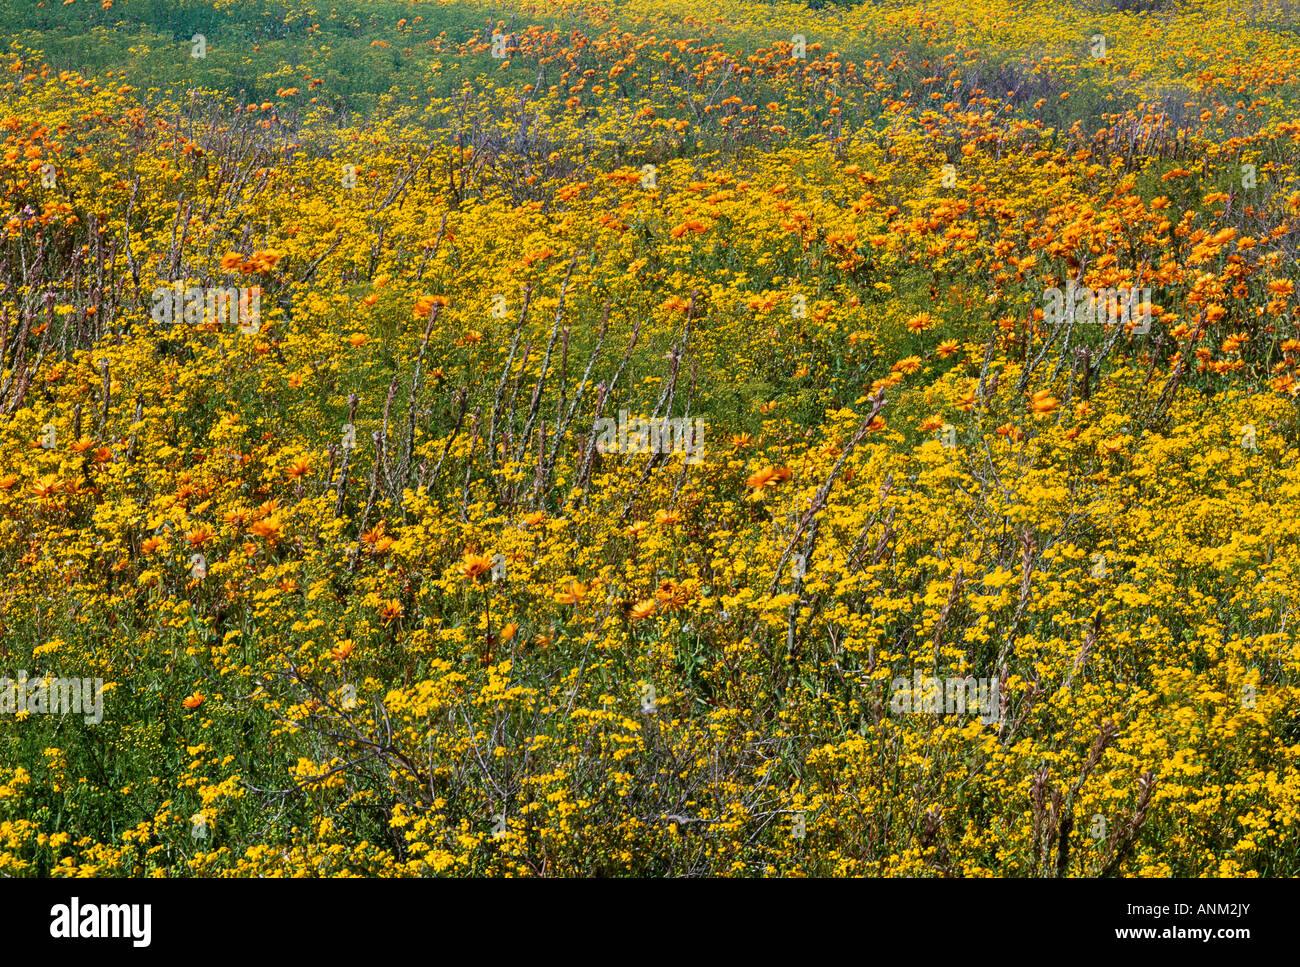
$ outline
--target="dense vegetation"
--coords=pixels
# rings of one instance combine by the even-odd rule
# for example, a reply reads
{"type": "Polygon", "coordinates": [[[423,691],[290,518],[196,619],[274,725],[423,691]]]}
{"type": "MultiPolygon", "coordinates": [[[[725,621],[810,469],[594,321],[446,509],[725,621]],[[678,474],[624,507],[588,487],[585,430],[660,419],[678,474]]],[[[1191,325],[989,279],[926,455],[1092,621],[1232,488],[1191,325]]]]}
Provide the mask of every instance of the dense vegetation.
{"type": "Polygon", "coordinates": [[[537,4],[346,2],[322,11],[270,0],[48,0],[7,5],[0,105],[0,673],[104,679],[104,719],[0,710],[0,875],[1294,875],[1300,868],[1300,657],[1293,630],[1300,591],[1299,336],[1293,327],[1300,201],[1300,19],[1280,4],[877,3],[822,8],[725,0],[537,4]],[[703,449],[691,454],[597,446],[619,415],[703,422],[703,449]],[[979,681],[993,708],[931,712],[899,695],[925,678],[979,681]],[[261,314],[245,326],[184,313],[187,291],[258,289],[261,314]],[[1145,292],[1129,318],[1057,311],[1050,290],[1145,292]]]}

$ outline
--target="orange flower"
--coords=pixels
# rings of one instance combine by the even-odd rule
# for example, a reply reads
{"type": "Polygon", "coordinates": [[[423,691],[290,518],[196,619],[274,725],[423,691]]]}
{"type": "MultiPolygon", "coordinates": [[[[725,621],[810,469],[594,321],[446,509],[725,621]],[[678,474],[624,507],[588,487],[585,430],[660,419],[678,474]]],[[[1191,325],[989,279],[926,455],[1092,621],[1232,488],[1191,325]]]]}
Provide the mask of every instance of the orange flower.
{"type": "Polygon", "coordinates": [[[64,482],[55,475],[48,474],[42,476],[32,484],[32,492],[39,498],[46,501],[52,500],[64,488],[64,482]]]}
{"type": "Polygon", "coordinates": [[[638,621],[643,620],[653,614],[657,607],[657,602],[652,599],[646,599],[637,602],[631,608],[629,612],[629,617],[634,621],[638,621]]]}
{"type": "Polygon", "coordinates": [[[279,537],[283,528],[282,523],[275,516],[264,520],[259,520],[252,524],[249,529],[253,535],[269,539],[274,539],[279,537]]]}
{"type": "Polygon", "coordinates": [[[462,560],[461,572],[465,578],[471,581],[476,581],[493,566],[493,558],[467,552],[462,560]]]}
{"type": "Polygon", "coordinates": [[[679,610],[687,605],[694,596],[694,592],[690,583],[680,584],[672,579],[665,579],[660,585],[655,596],[658,602],[669,610],[679,610]]]}
{"type": "Polygon", "coordinates": [[[395,599],[391,599],[382,603],[379,609],[379,614],[385,626],[403,614],[403,608],[401,602],[395,599]]]}
{"type": "Polygon", "coordinates": [[[580,604],[586,596],[589,590],[587,586],[576,581],[571,581],[566,591],[562,592],[555,597],[556,602],[562,604],[580,604]]]}
{"type": "Polygon", "coordinates": [[[182,702],[184,708],[191,710],[198,708],[205,702],[206,698],[205,694],[201,692],[195,692],[186,698],[182,702]]]}
{"type": "Polygon", "coordinates": [[[422,319],[427,318],[432,311],[435,305],[446,306],[449,301],[447,297],[439,295],[423,295],[416,300],[413,311],[413,316],[422,319]]]}
{"type": "Polygon", "coordinates": [[[922,333],[934,327],[936,322],[929,312],[921,312],[907,319],[906,326],[910,332],[918,333],[922,333]]]}
{"type": "Polygon", "coordinates": [[[311,470],[312,466],[310,458],[303,457],[296,460],[289,465],[286,471],[287,476],[290,480],[294,480],[306,475],[311,470]]]}
{"type": "Polygon", "coordinates": [[[751,475],[746,481],[746,486],[757,491],[773,486],[782,481],[790,479],[791,471],[787,468],[776,468],[768,466],[751,475]]]}
{"type": "Polygon", "coordinates": [[[361,533],[361,543],[370,547],[370,554],[387,554],[395,543],[393,538],[387,537],[383,531],[383,521],[380,521],[380,525],[373,529],[361,533]]]}
{"type": "Polygon", "coordinates": [[[1224,353],[1234,353],[1239,351],[1242,345],[1246,343],[1249,337],[1246,333],[1239,333],[1228,336],[1224,341],[1221,348],[1224,353]]]}
{"type": "Polygon", "coordinates": [[[348,658],[355,648],[354,640],[348,639],[341,642],[335,647],[331,651],[332,656],[338,661],[342,662],[348,658]]]}
{"type": "Polygon", "coordinates": [[[275,266],[282,256],[280,252],[273,250],[263,250],[255,253],[248,261],[245,270],[250,269],[260,272],[267,272],[275,266]]]}
{"type": "Polygon", "coordinates": [[[192,547],[199,547],[209,543],[216,537],[215,532],[205,524],[200,524],[187,532],[186,539],[187,543],[192,547]]]}
{"type": "Polygon", "coordinates": [[[1013,424],[1007,423],[998,428],[996,432],[1014,442],[1024,439],[1024,433],[1017,427],[1013,424]]]}
{"type": "Polygon", "coordinates": [[[523,262],[526,267],[530,266],[537,262],[550,258],[555,254],[555,250],[548,247],[547,247],[528,252],[524,257],[523,262]]]}
{"type": "Polygon", "coordinates": [[[1059,406],[1059,400],[1051,396],[1047,390],[1041,390],[1034,393],[1029,402],[1029,409],[1038,418],[1044,417],[1055,411],[1059,406]]]}
{"type": "Polygon", "coordinates": [[[514,638],[518,630],[518,624],[511,622],[505,625],[501,630],[499,634],[499,640],[502,642],[510,641],[514,638]]]}

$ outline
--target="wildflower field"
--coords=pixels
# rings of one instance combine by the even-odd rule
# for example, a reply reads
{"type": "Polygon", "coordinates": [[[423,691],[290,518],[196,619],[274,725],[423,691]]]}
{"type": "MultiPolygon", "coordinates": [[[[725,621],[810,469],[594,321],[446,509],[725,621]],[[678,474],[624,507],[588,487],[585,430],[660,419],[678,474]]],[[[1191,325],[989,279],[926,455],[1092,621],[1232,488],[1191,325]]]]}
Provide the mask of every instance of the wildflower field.
{"type": "Polygon", "coordinates": [[[0,876],[545,876],[1274,877],[1300,874],[1300,327],[1300,5],[1286,0],[999,0],[882,2],[349,0],[317,8],[293,0],[13,0],[0,13],[0,872],[0,876]]]}

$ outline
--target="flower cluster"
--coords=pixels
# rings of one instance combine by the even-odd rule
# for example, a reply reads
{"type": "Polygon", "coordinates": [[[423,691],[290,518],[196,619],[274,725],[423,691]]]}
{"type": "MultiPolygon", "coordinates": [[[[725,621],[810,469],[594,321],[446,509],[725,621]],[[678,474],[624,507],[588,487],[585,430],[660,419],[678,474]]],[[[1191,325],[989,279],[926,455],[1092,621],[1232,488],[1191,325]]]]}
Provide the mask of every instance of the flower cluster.
{"type": "Polygon", "coordinates": [[[215,44],[180,83],[144,83],[166,52],[135,50],[128,65],[77,73],[11,47],[0,88],[0,673],[103,680],[101,722],[0,711],[0,875],[1270,875],[1293,871],[1300,856],[1300,668],[1291,603],[1300,598],[1300,335],[1291,325],[1297,266],[1300,53],[1273,11],[1207,3],[1149,16],[992,0],[960,10],[904,2],[827,11],[732,0],[526,4],[508,27],[485,0],[462,0],[392,24],[376,14],[284,25],[295,51],[245,83],[240,52],[215,44]],[[165,325],[151,315],[148,293],[245,288],[260,295],[258,326],[165,325]],[[1143,292],[1141,313],[1044,313],[1045,293],[1143,292]],[[980,683],[978,714],[958,714],[919,695],[925,682],[980,683]],[[621,443],[620,414],[689,435],[690,447],[621,443]],[[343,96],[383,66],[370,111],[349,113],[343,96]]]}

